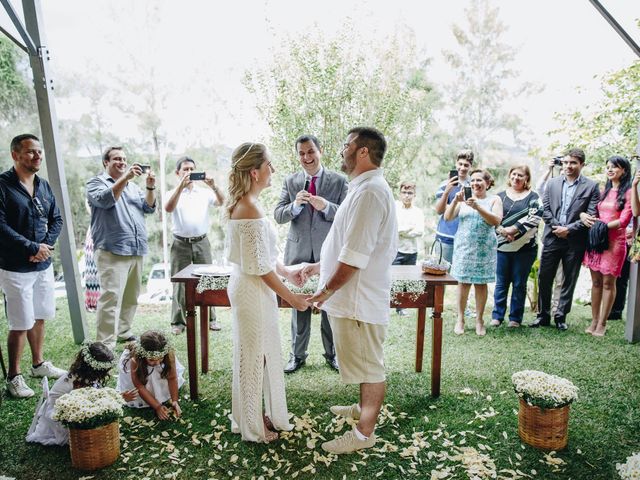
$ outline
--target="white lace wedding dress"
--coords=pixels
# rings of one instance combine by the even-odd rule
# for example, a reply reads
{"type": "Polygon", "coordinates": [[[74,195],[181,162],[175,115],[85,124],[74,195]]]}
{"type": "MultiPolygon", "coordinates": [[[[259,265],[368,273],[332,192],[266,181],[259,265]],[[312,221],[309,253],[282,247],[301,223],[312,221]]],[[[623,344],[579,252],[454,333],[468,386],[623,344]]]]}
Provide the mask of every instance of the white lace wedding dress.
{"type": "Polygon", "coordinates": [[[280,336],[278,324],[279,313],[275,294],[259,276],[275,270],[277,257],[276,230],[267,218],[245,220],[229,220],[227,237],[228,260],[234,265],[227,290],[230,301],[233,321],[232,329],[233,343],[232,400],[231,424],[233,433],[240,433],[245,441],[264,442],[265,438],[262,414],[264,401],[264,410],[277,430],[290,430],[294,427],[289,423],[286,399],[280,336]]]}

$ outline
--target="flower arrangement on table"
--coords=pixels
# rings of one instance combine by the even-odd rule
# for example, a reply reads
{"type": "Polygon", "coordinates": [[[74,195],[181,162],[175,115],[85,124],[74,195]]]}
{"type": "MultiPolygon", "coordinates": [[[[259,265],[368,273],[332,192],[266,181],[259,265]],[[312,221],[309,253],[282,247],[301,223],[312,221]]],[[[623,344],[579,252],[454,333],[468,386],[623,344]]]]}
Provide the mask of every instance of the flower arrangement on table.
{"type": "Polygon", "coordinates": [[[622,464],[616,464],[616,469],[621,479],[625,480],[640,479],[640,452],[637,452],[632,455],[626,459],[626,463],[622,464]]]}
{"type": "Polygon", "coordinates": [[[550,375],[540,371],[528,370],[513,373],[512,380],[516,394],[528,404],[532,406],[536,406],[543,409],[560,408],[570,404],[578,399],[578,389],[571,381],[554,375],[550,375]]]}
{"type": "MultiPolygon", "coordinates": [[[[391,288],[391,300],[393,304],[397,304],[397,294],[402,293],[409,293],[411,299],[415,301],[425,290],[427,282],[424,280],[393,280],[391,288]]],[[[200,280],[196,288],[197,293],[201,293],[207,290],[224,290],[227,288],[229,276],[209,276],[203,275],[200,280]]],[[[318,289],[318,275],[308,279],[302,287],[298,287],[287,282],[285,283],[289,289],[295,293],[308,294],[314,294],[318,289]]]]}
{"type": "Polygon", "coordinates": [[[69,393],[61,396],[57,401],[54,407],[53,419],[59,421],[65,426],[72,429],[87,430],[97,428],[111,423],[123,416],[122,395],[112,388],[99,388],[87,387],[73,390],[69,393]]]}

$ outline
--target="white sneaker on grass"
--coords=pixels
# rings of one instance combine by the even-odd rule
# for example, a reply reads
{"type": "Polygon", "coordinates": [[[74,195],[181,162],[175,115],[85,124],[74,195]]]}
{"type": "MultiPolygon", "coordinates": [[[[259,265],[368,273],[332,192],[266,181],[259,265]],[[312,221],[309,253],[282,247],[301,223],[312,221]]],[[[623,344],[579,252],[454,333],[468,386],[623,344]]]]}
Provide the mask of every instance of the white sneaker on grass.
{"type": "Polygon", "coordinates": [[[28,398],[34,396],[35,392],[26,384],[24,379],[22,375],[18,374],[10,380],[7,380],[7,388],[10,395],[15,398],[28,398]]]}
{"type": "Polygon", "coordinates": [[[36,368],[31,367],[31,376],[41,378],[46,376],[46,377],[54,379],[60,378],[62,376],[67,373],[65,370],[55,367],[50,361],[45,361],[40,365],[36,368]]]}
{"type": "Polygon", "coordinates": [[[347,406],[331,406],[330,411],[335,415],[343,417],[350,418],[357,420],[361,419],[360,418],[361,412],[359,408],[357,403],[347,406]]]}
{"type": "Polygon", "coordinates": [[[345,454],[354,452],[361,449],[370,448],[374,446],[376,442],[376,437],[374,432],[365,440],[359,440],[354,430],[350,430],[341,436],[337,437],[332,440],[322,444],[322,449],[330,453],[339,454],[345,454]]]}

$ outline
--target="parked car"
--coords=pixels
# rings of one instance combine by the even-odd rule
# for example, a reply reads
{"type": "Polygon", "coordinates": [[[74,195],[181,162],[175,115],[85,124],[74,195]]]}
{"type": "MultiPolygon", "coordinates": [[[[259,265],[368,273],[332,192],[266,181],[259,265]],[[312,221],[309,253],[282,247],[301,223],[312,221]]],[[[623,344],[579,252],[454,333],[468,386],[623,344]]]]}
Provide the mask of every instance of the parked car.
{"type": "Polygon", "coordinates": [[[160,291],[164,291],[171,292],[172,287],[169,276],[169,266],[163,263],[155,263],[152,267],[149,273],[146,286],[146,292],[150,294],[160,291]]]}

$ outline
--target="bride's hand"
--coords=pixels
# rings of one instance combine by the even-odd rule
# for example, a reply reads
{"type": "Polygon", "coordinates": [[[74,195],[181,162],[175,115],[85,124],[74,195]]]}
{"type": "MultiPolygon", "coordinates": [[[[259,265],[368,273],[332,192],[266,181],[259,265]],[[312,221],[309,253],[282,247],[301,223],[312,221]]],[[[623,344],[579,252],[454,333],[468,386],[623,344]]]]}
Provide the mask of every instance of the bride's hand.
{"type": "Polygon", "coordinates": [[[310,296],[305,294],[293,294],[292,300],[288,302],[292,307],[299,311],[304,311],[308,309],[311,305],[309,304],[307,300],[310,296]]]}

